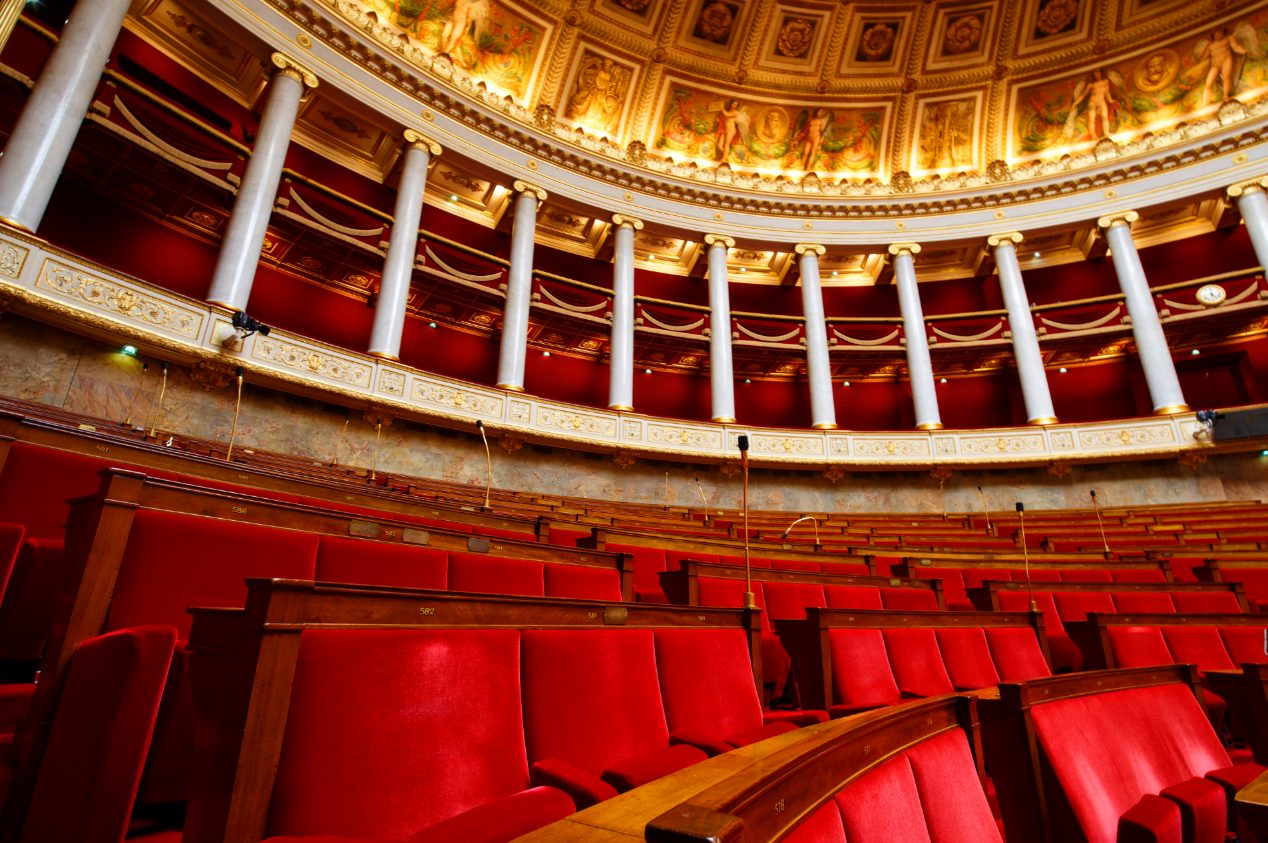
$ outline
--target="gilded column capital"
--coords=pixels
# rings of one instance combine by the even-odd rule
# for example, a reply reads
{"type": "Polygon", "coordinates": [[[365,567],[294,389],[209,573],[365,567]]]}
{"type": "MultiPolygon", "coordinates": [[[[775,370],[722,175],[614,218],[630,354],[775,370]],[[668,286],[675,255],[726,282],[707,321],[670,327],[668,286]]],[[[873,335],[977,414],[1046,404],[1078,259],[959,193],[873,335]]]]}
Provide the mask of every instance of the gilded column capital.
{"type": "Polygon", "coordinates": [[[274,75],[284,75],[292,78],[299,82],[308,90],[316,89],[319,84],[318,76],[312,71],[288,55],[278,52],[273,52],[270,58],[275,69],[274,75]]]}
{"type": "Polygon", "coordinates": [[[524,193],[534,195],[539,205],[547,200],[548,196],[547,192],[542,188],[522,180],[515,180],[513,184],[513,190],[517,193],[524,193]]]}
{"type": "Polygon", "coordinates": [[[642,220],[627,215],[619,214],[615,214],[612,218],[612,223],[618,228],[630,228],[636,231],[641,230],[645,227],[642,220]]]}
{"type": "Polygon", "coordinates": [[[1265,176],[1236,183],[1227,187],[1226,193],[1229,198],[1236,199],[1247,193],[1268,190],[1268,176],[1265,176]]]}
{"type": "Polygon", "coordinates": [[[721,234],[706,234],[703,241],[710,246],[721,244],[730,249],[735,247],[735,240],[729,236],[721,234]]]}
{"type": "Polygon", "coordinates": [[[403,133],[404,140],[408,147],[418,148],[428,151],[431,156],[434,157],[441,155],[443,151],[442,147],[439,143],[424,135],[412,129],[405,129],[403,133]]]}
{"type": "Polygon", "coordinates": [[[795,252],[799,255],[804,255],[812,253],[817,256],[821,256],[825,254],[826,250],[823,245],[817,244],[802,243],[795,246],[795,252]]]}
{"type": "Polygon", "coordinates": [[[913,256],[917,254],[921,251],[921,245],[917,243],[894,243],[889,245],[888,250],[889,254],[896,257],[902,254],[907,254],[913,256]]]}
{"type": "Polygon", "coordinates": [[[1119,212],[1102,216],[1098,219],[1097,224],[1099,228],[1108,229],[1121,225],[1125,225],[1129,226],[1139,219],[1139,213],[1133,210],[1126,210],[1128,211],[1119,212]]]}
{"type": "Polygon", "coordinates": [[[1024,236],[1020,232],[1014,231],[1009,232],[999,233],[988,236],[987,243],[990,248],[995,248],[1005,243],[1019,244],[1024,241],[1024,236]]]}

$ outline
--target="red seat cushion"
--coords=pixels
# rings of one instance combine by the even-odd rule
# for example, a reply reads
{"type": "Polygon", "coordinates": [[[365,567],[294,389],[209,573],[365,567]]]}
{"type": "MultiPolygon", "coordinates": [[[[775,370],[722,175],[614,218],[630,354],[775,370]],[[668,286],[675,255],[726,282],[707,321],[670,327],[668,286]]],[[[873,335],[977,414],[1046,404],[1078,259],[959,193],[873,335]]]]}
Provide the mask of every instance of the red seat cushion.
{"type": "Polygon", "coordinates": [[[807,607],[826,607],[824,588],[816,584],[776,582],[763,583],[766,603],[771,619],[802,619],[806,617],[805,611],[807,607]]]}
{"type": "Polygon", "coordinates": [[[440,549],[406,544],[329,536],[322,536],[320,541],[316,562],[316,577],[318,581],[429,589],[445,589],[447,585],[448,567],[448,552],[440,549]]]}
{"type": "Polygon", "coordinates": [[[1115,609],[1110,593],[1103,592],[1054,591],[1052,595],[1060,617],[1062,621],[1081,621],[1086,619],[1086,615],[1090,612],[1113,613],[1115,609]]]}
{"type": "Polygon", "coordinates": [[[1115,667],[1138,667],[1164,665],[1174,663],[1160,628],[1149,626],[1107,626],[1105,631],[1113,661],[1115,667]]]}
{"type": "Polygon", "coordinates": [[[449,570],[448,577],[449,589],[453,591],[511,595],[545,596],[545,588],[543,563],[539,561],[496,556],[467,552],[451,552],[449,556],[449,570]]]}
{"type": "Polygon", "coordinates": [[[1045,659],[1035,632],[1029,628],[1007,627],[986,627],[985,632],[997,672],[1003,682],[1017,682],[1050,675],[1051,670],[1045,659]]]}
{"type": "Polygon", "coordinates": [[[1229,657],[1223,641],[1217,628],[1212,626],[1167,625],[1160,628],[1175,663],[1186,664],[1196,664],[1200,671],[1217,670],[1236,670],[1237,666],[1229,657]]]}
{"type": "Polygon", "coordinates": [[[928,628],[895,628],[882,630],[890,665],[899,688],[905,696],[932,696],[953,692],[954,688],[946,670],[934,631],[928,628]]]}
{"type": "Polygon", "coordinates": [[[1227,802],[1223,788],[1213,781],[1195,777],[1162,789],[1160,795],[1177,803],[1180,808],[1184,839],[1193,843],[1223,843],[1227,824],[1227,802]]]}
{"type": "Polygon", "coordinates": [[[574,812],[573,801],[562,791],[549,787],[535,787],[475,808],[431,826],[408,838],[405,843],[503,843],[563,818],[574,812]]]}
{"type": "MultiPolygon", "coordinates": [[[[1113,582],[1166,582],[1166,577],[1161,569],[1115,569],[1111,572],[1113,582]]],[[[1190,575],[1189,580],[1195,579],[1190,575]]]]}
{"type": "Polygon", "coordinates": [[[956,690],[969,690],[992,687],[998,684],[1000,678],[996,670],[984,629],[968,627],[938,629],[935,634],[950,681],[956,690]]]}
{"type": "Polygon", "coordinates": [[[697,747],[684,744],[675,744],[638,755],[621,759],[604,770],[601,779],[610,784],[619,792],[624,792],[643,785],[691,765],[707,759],[708,755],[697,747]]]}
{"type": "Polygon", "coordinates": [[[1177,803],[1154,794],[1146,794],[1134,805],[1121,815],[1118,821],[1116,843],[1184,843],[1182,819],[1180,809],[1177,803]]]}
{"type": "Polygon", "coordinates": [[[907,753],[918,791],[930,837],[933,843],[950,843],[975,841],[1000,843],[1001,838],[980,780],[964,732],[955,728],[915,745],[907,753]]]}
{"type": "Polygon", "coordinates": [[[631,557],[633,574],[632,579],[636,598],[645,602],[645,597],[652,596],[663,598],[659,574],[667,570],[665,549],[615,543],[609,543],[604,546],[607,551],[625,553],[631,557]]]}
{"type": "Polygon", "coordinates": [[[904,755],[881,764],[847,786],[836,795],[835,799],[842,816],[842,823],[847,841],[902,841],[906,843],[933,843],[925,822],[920,793],[908,758],[904,755]]]}
{"type": "Polygon", "coordinates": [[[829,801],[810,814],[787,835],[783,839],[783,843],[847,843],[839,808],[834,801],[829,801]]]}
{"type": "Polygon", "coordinates": [[[740,629],[687,629],[655,629],[656,664],[668,728],[672,732],[686,730],[703,733],[718,741],[726,741],[733,735],[760,728],[763,724],[760,699],[754,681],[746,633],[740,629]]]}
{"type": "Polygon", "coordinates": [[[891,667],[882,632],[878,629],[849,629],[835,628],[828,631],[832,674],[833,698],[838,705],[859,709],[896,704],[901,698],[901,693],[891,667]]]}

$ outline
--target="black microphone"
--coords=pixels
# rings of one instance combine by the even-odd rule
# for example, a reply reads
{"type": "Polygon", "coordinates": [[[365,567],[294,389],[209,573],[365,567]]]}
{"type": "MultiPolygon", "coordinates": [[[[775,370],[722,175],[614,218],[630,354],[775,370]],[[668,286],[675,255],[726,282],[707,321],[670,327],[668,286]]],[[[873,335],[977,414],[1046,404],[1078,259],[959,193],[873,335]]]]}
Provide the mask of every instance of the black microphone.
{"type": "Polygon", "coordinates": [[[741,453],[746,453],[749,449],[749,439],[746,433],[738,436],[738,448],[741,453]]]}
{"type": "Polygon", "coordinates": [[[1024,512],[1025,507],[1023,502],[1019,501],[1015,503],[1015,508],[1017,512],[1024,512]]]}

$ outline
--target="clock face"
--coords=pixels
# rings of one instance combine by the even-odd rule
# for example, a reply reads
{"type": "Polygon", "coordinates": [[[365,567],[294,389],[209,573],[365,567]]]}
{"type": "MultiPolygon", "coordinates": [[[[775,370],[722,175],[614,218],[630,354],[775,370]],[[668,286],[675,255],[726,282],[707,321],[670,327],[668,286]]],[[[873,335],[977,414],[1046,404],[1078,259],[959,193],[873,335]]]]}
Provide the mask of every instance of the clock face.
{"type": "Polygon", "coordinates": [[[1214,306],[1220,304],[1225,300],[1226,294],[1225,289],[1216,284],[1209,284],[1200,288],[1196,293],[1196,298],[1199,303],[1208,306],[1214,306]]]}

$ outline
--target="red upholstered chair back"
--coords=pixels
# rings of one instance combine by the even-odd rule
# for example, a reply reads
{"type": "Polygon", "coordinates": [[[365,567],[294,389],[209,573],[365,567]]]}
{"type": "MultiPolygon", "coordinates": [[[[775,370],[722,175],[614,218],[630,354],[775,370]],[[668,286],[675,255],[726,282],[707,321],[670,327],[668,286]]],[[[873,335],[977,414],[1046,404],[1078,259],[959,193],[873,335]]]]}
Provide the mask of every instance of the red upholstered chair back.
{"type": "Polygon", "coordinates": [[[985,633],[1000,681],[1017,682],[1051,675],[1051,670],[1044,656],[1038,639],[1032,629],[1013,627],[986,627],[985,633]]]}
{"type": "Polygon", "coordinates": [[[1156,794],[1167,787],[1230,765],[1228,758],[1189,686],[1172,684],[1075,697],[1031,707],[1037,738],[1056,779],[1089,843],[1115,842],[1119,817],[1146,794],[1156,794]],[[1118,762],[1130,757],[1130,765],[1118,762]]]}
{"type": "Polygon", "coordinates": [[[1105,569],[1072,569],[1070,570],[1060,571],[1060,580],[1067,582],[1109,582],[1113,581],[1113,577],[1110,571],[1105,569]]]}
{"type": "MultiPolygon", "coordinates": [[[[1233,662],[1239,665],[1246,663],[1268,663],[1268,656],[1265,652],[1265,626],[1222,626],[1219,631],[1228,653],[1233,662]]],[[[1268,627],[1268,620],[1264,623],[1268,627]]]]}
{"type": "Polygon", "coordinates": [[[883,605],[886,610],[909,611],[940,611],[935,593],[931,589],[913,588],[881,587],[880,591],[883,605]]]}
{"type": "Polygon", "coordinates": [[[829,585],[824,587],[824,593],[828,607],[842,609],[870,609],[879,610],[883,608],[880,589],[872,586],[853,586],[829,585]]]}
{"type": "Polygon", "coordinates": [[[647,595],[662,595],[659,574],[667,570],[665,549],[634,545],[607,543],[604,548],[608,551],[628,554],[632,560],[633,570],[633,586],[637,597],[641,600],[647,595]]]}
{"type": "Polygon", "coordinates": [[[658,673],[668,728],[671,732],[688,729],[709,734],[729,735],[760,727],[763,722],[760,702],[754,680],[746,633],[739,629],[658,629],[654,632],[658,673]]]}
{"type": "Polygon", "coordinates": [[[1160,628],[1171,654],[1173,662],[1180,664],[1195,664],[1202,673],[1209,670],[1235,670],[1239,667],[1230,658],[1218,629],[1213,626],[1165,625],[1160,628]]]}
{"type": "Polygon", "coordinates": [[[1166,582],[1166,577],[1161,569],[1113,569],[1111,573],[1113,582],[1166,582]]]}
{"type": "Polygon", "coordinates": [[[824,573],[828,573],[850,575],[867,575],[870,573],[867,565],[862,562],[855,563],[845,562],[822,562],[819,569],[824,573]]]}
{"type": "Polygon", "coordinates": [[[955,690],[969,690],[993,687],[1000,681],[989,646],[984,628],[948,628],[936,630],[936,638],[948,675],[955,690]]]}
{"type": "Polygon", "coordinates": [[[21,843],[120,843],[127,828],[176,641],[176,629],[163,626],[146,626],[120,630],[85,640],[74,650],[65,674],[61,693],[20,839],[21,843]]]}
{"type": "Polygon", "coordinates": [[[10,578],[12,571],[25,539],[25,529],[21,524],[11,523],[0,523],[0,598],[2,598],[10,578]]]}
{"type": "Polygon", "coordinates": [[[771,620],[784,619],[802,619],[806,617],[805,611],[807,607],[826,607],[824,587],[816,584],[781,582],[768,582],[763,584],[766,603],[771,620]]]}
{"type": "Polygon", "coordinates": [[[1054,591],[1052,595],[1062,621],[1084,621],[1089,612],[1111,613],[1115,611],[1114,602],[1109,592],[1054,591]]]}
{"type": "Polygon", "coordinates": [[[1013,572],[1009,569],[977,568],[966,568],[960,571],[965,588],[972,588],[980,587],[984,581],[1009,581],[1013,579],[1013,572]]]}
{"type": "Polygon", "coordinates": [[[191,620],[186,612],[188,606],[241,607],[246,597],[245,579],[252,576],[313,580],[319,538],[317,534],[154,510],[138,510],[135,515],[105,626],[108,630],[145,623],[165,623],[176,627],[182,639],[187,637],[191,620]]]}
{"type": "Polygon", "coordinates": [[[50,632],[66,569],[64,539],[27,538],[21,547],[9,578],[3,601],[0,605],[0,659],[19,661],[34,661],[40,658],[50,632]]]}
{"type": "Polygon", "coordinates": [[[14,441],[11,446],[0,477],[0,520],[23,524],[29,537],[55,539],[63,538],[68,509],[66,501],[70,498],[93,494],[100,484],[99,471],[114,464],[110,461],[14,441]]]}
{"type": "Polygon", "coordinates": [[[1239,582],[1243,584],[1244,591],[1249,601],[1253,601],[1259,612],[1268,611],[1268,565],[1262,568],[1240,568],[1223,570],[1222,575],[1225,581],[1239,582]]]}
{"type": "Polygon", "coordinates": [[[441,549],[398,543],[329,536],[323,536],[320,540],[316,563],[316,577],[317,581],[415,588],[446,589],[448,576],[448,552],[441,549]]]}
{"type": "MultiPolygon", "coordinates": [[[[1042,582],[1059,582],[1063,581],[1062,572],[1056,569],[1036,568],[1030,569],[1030,581],[1035,583],[1042,582]]],[[[1018,582],[1025,582],[1026,577],[1024,568],[1012,572],[1012,580],[1018,582]]]]}
{"type": "MultiPolygon", "coordinates": [[[[1042,614],[1046,633],[1050,636],[1057,635],[1065,635],[1066,633],[1051,592],[1047,591],[1033,591],[1033,597],[1038,609],[1042,614]]],[[[1025,589],[1004,591],[998,592],[998,606],[1001,611],[1016,612],[1024,612],[1029,611],[1030,596],[1025,589]]]]}
{"type": "Polygon", "coordinates": [[[1231,592],[1174,592],[1172,598],[1177,612],[1184,614],[1223,613],[1242,613],[1242,608],[1235,595],[1231,592]]]}
{"type": "MultiPolygon", "coordinates": [[[[699,577],[698,582],[698,603],[702,606],[722,608],[744,608],[745,581],[706,577],[699,577]]],[[[763,631],[768,634],[771,630],[769,612],[767,612],[763,582],[752,582],[756,604],[763,610],[761,614],[763,631]]]]}
{"type": "Polygon", "coordinates": [[[545,597],[545,576],[542,561],[489,556],[484,554],[465,552],[450,552],[449,559],[448,588],[453,591],[545,597]]]}
{"type": "Polygon", "coordinates": [[[1105,632],[1115,667],[1138,667],[1164,665],[1174,663],[1169,649],[1159,627],[1139,626],[1107,626],[1105,632]]]}
{"type": "Polygon", "coordinates": [[[828,631],[832,674],[833,698],[837,703],[857,708],[890,705],[900,701],[901,693],[890,664],[883,635],[880,629],[861,629],[833,628],[828,631]]]}
{"type": "Polygon", "coordinates": [[[1112,597],[1115,611],[1122,613],[1174,613],[1176,610],[1170,593],[1164,592],[1113,592],[1112,597]]]}
{"type": "Polygon", "coordinates": [[[578,540],[587,538],[591,535],[589,530],[573,530],[552,526],[549,533],[549,539],[551,544],[569,547],[575,547],[578,540]]]}
{"type": "Polygon", "coordinates": [[[625,629],[527,630],[523,632],[522,665],[524,680],[523,703],[526,743],[530,762],[555,758],[595,775],[618,762],[668,745],[668,730],[660,692],[653,630],[629,628],[625,629]]]}
{"type": "Polygon", "coordinates": [[[932,696],[953,692],[954,688],[946,669],[934,630],[927,628],[890,628],[883,631],[884,638],[893,675],[901,691],[908,696],[932,696]]]}
{"type": "Polygon", "coordinates": [[[282,751],[270,807],[269,830],[272,834],[402,838],[476,806],[523,790],[529,782],[521,713],[520,633],[516,630],[490,629],[332,630],[302,631],[282,751]]]}
{"type": "Polygon", "coordinates": [[[620,576],[615,568],[601,568],[576,565],[547,563],[543,565],[545,596],[564,598],[611,601],[621,601],[623,597],[621,590],[620,576]]]}

